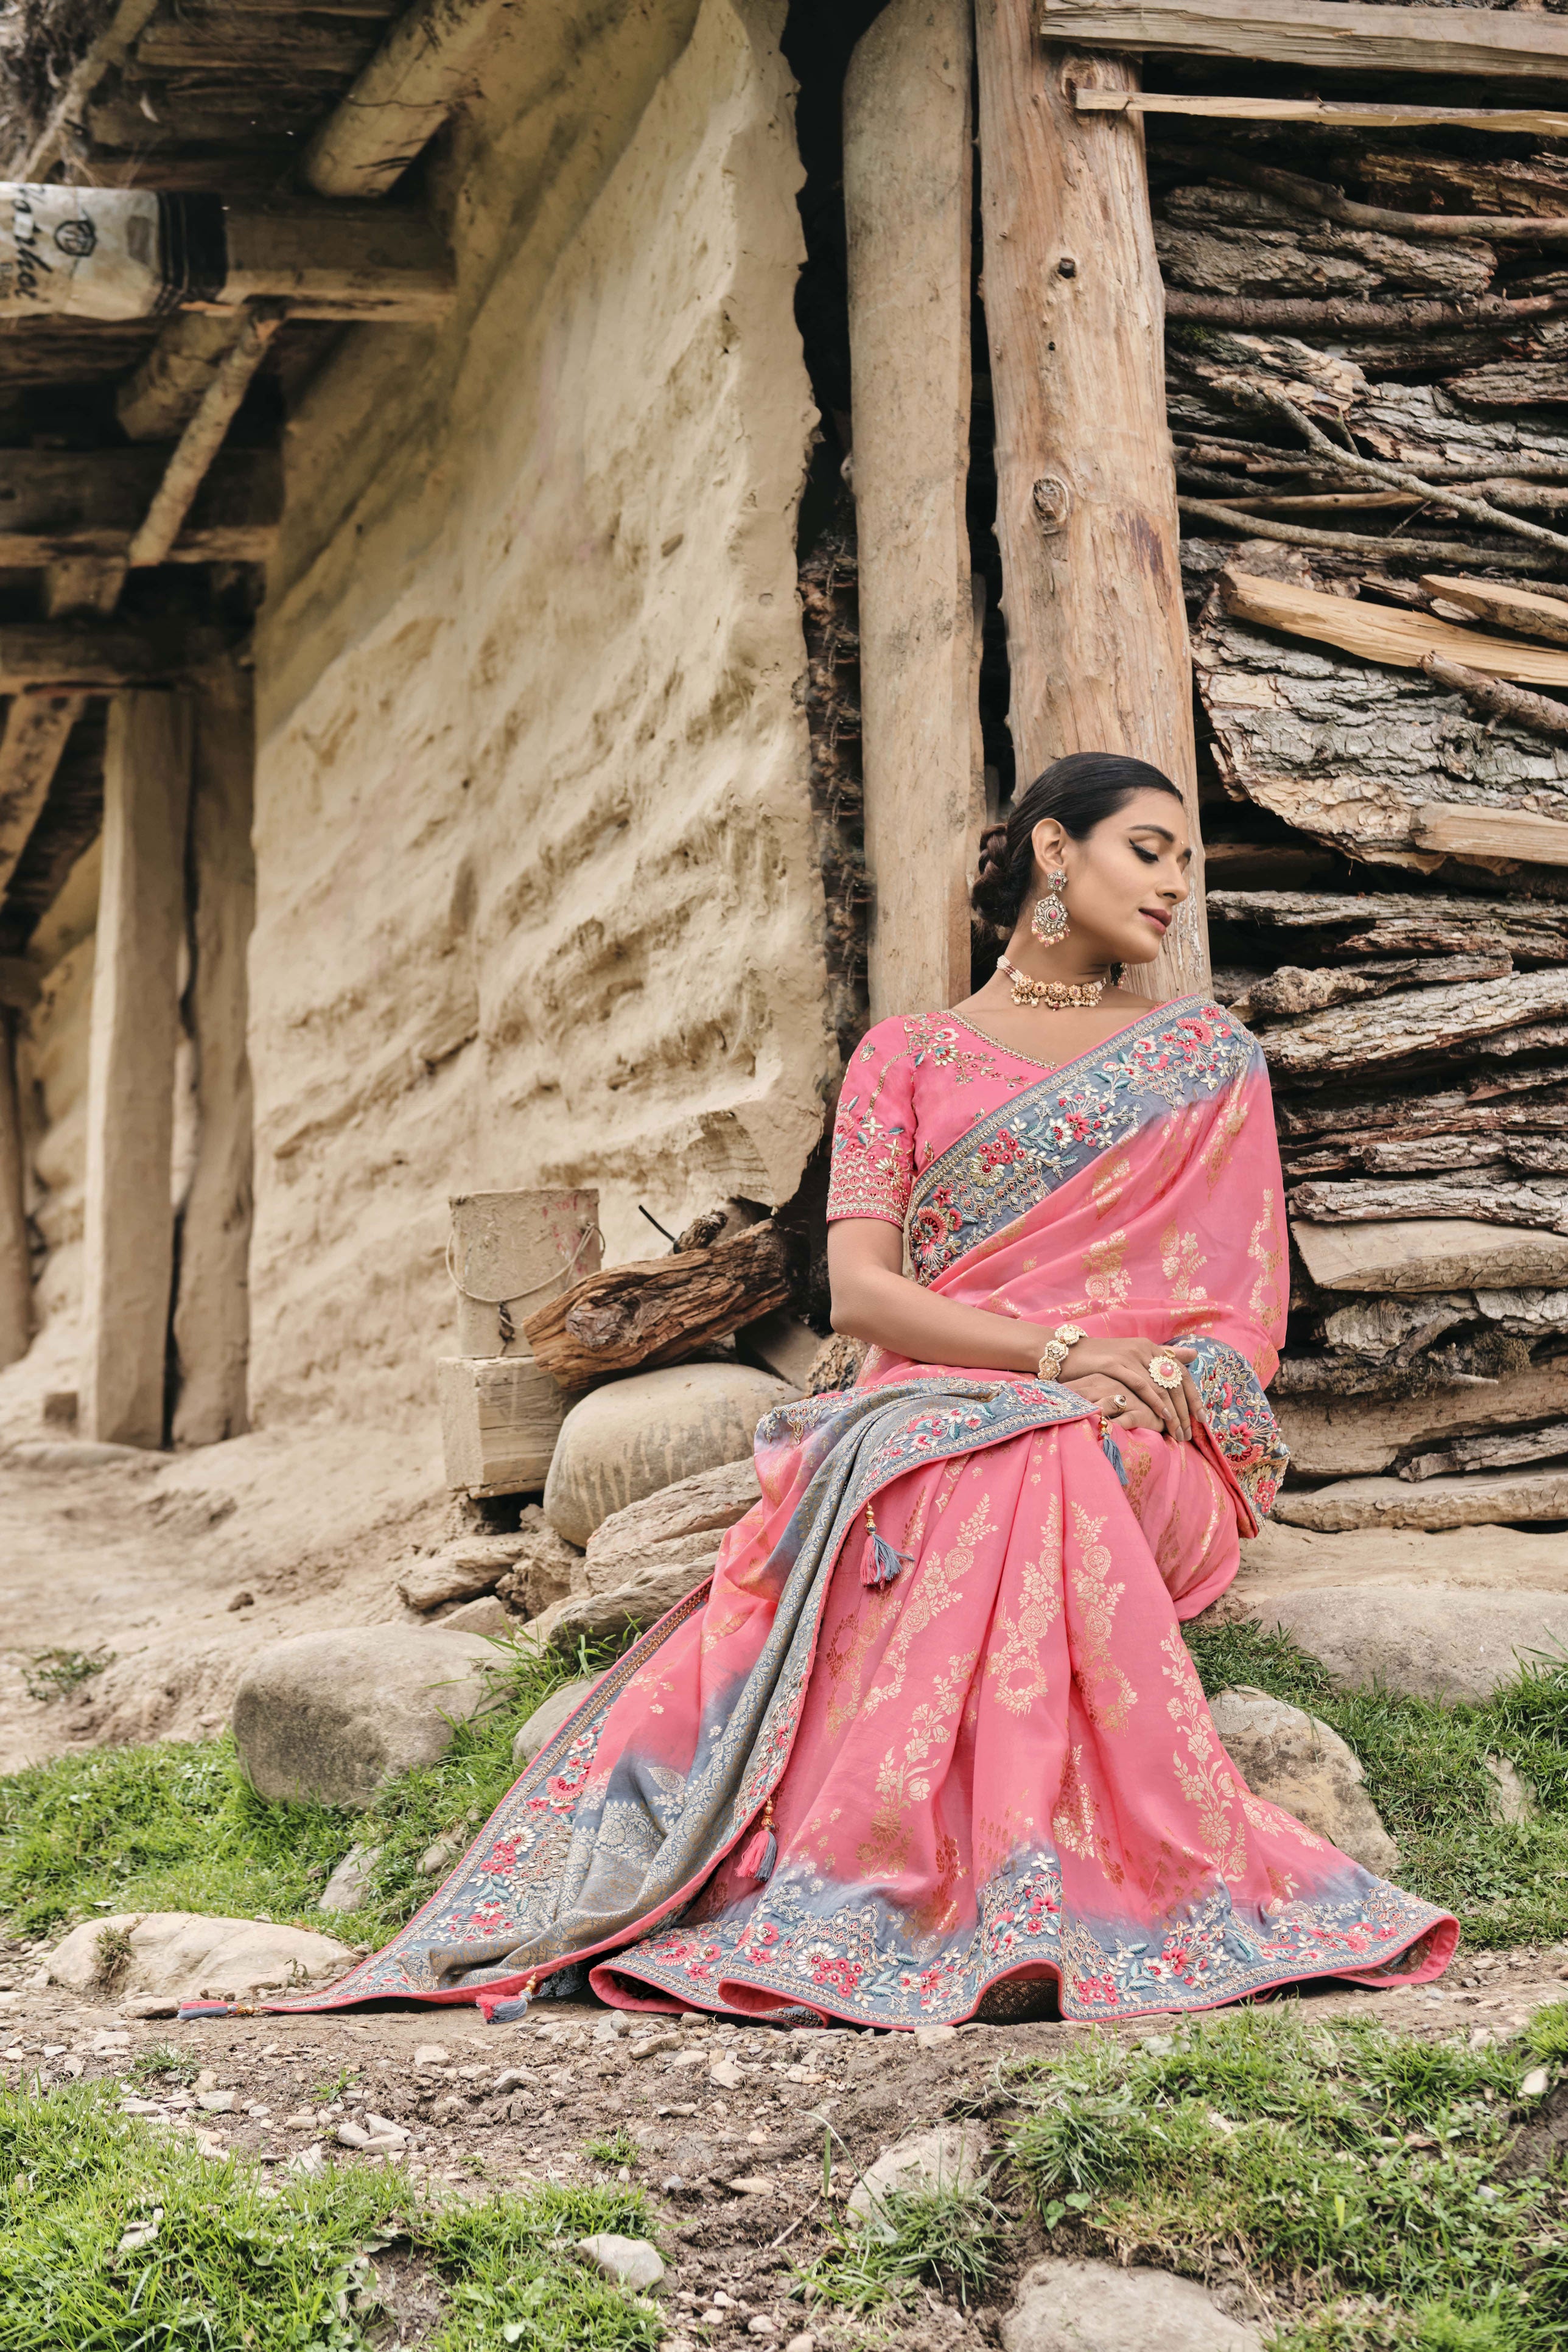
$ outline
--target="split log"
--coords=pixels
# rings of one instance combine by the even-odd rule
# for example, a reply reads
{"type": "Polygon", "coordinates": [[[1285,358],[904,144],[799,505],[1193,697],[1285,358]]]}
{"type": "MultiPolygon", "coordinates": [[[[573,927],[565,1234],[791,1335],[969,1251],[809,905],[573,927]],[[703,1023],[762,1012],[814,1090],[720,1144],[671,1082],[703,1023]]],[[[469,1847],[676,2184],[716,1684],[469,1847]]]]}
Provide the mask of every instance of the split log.
{"type": "Polygon", "coordinates": [[[1355,1392],[1352,1368],[1338,1367],[1341,1392],[1292,1402],[1279,1416],[1294,1465],[1302,1475],[1337,1477],[1373,1474],[1389,1468],[1404,1454],[1453,1442],[1456,1437],[1568,1412],[1568,1365],[1548,1362],[1505,1374],[1496,1381],[1468,1381],[1436,1388],[1428,1379],[1405,1395],[1372,1399],[1355,1392]]]}
{"type": "Polygon", "coordinates": [[[1443,127],[1478,130],[1502,135],[1532,135],[1550,138],[1568,137],[1568,112],[1552,108],[1523,106],[1492,108],[1410,104],[1380,101],[1259,97],[1247,94],[1206,95],[1089,89],[1074,89],[1075,105],[1083,112],[1124,114],[1139,119],[1145,115],[1272,123],[1314,122],[1332,129],[1443,127]]]}
{"type": "MultiPolygon", "coordinates": [[[[1417,299],[1399,303],[1348,299],[1211,295],[1171,290],[1166,297],[1166,316],[1174,322],[1226,327],[1245,332],[1283,331],[1306,335],[1387,332],[1415,336],[1430,330],[1490,326],[1506,333],[1515,333],[1534,320],[1556,317],[1568,308],[1568,293],[1536,294],[1517,299],[1482,297],[1459,304],[1417,299]]],[[[1459,382],[1484,382],[1490,372],[1483,370],[1459,382]]],[[[1544,391],[1534,396],[1542,400],[1563,397],[1544,391]]]]}
{"type": "Polygon", "coordinates": [[[1426,574],[1418,583],[1422,590],[1480,621],[1568,646],[1568,601],[1514,585],[1445,574],[1426,574]]]}
{"type": "Polygon", "coordinates": [[[396,21],[344,97],[314,133],[303,157],[302,176],[319,194],[336,198],[380,196],[396,182],[471,87],[475,67],[509,16],[508,0],[416,0],[396,21]]]}
{"type": "Polygon", "coordinates": [[[1153,234],[1167,288],[1167,316],[1180,315],[1168,305],[1172,285],[1198,295],[1274,300],[1296,296],[1319,302],[1326,296],[1362,302],[1390,289],[1438,299],[1441,303],[1484,297],[1494,275],[1497,257],[1489,245],[1470,240],[1424,244],[1331,223],[1302,225],[1300,207],[1267,194],[1227,186],[1177,187],[1163,198],[1153,234]]]}
{"type": "Polygon", "coordinates": [[[1542,1193],[1529,1185],[1507,1182],[1461,1171],[1448,1177],[1435,1176],[1426,1181],[1310,1181],[1294,1186],[1288,1196],[1290,1213],[1315,1223],[1419,1220],[1425,1222],[1453,1218],[1556,1233],[1568,1233],[1568,1204],[1561,1196],[1542,1193]]]}
{"type": "Polygon", "coordinates": [[[676,1253],[663,1259],[614,1267],[581,1282],[524,1319],[523,1333],[540,1363],[563,1389],[576,1389],[617,1373],[677,1362],[787,1302],[792,1291],[794,1251],[789,1237],[770,1219],[712,1248],[676,1253]]]}
{"type": "MultiPolygon", "coordinates": [[[[1133,123],[1078,116],[1068,93],[1068,61],[1035,40],[1029,0],[982,0],[976,15],[986,314],[994,407],[997,506],[1013,700],[1010,719],[1022,782],[1058,756],[1089,745],[1149,760],[1183,791],[1194,852],[1192,894],[1140,983],[1160,999],[1208,984],[1189,662],[1163,364],[1163,290],[1153,242],[1141,135],[1133,123]]],[[[1074,67],[1077,79],[1125,89],[1132,77],[1124,60],[1074,67]]]]}
{"type": "Polygon", "coordinates": [[[1427,150],[1361,148],[1354,156],[1354,176],[1363,184],[1430,206],[1434,199],[1447,206],[1456,199],[1505,218],[1568,217],[1568,177],[1558,158],[1540,153],[1524,158],[1441,155],[1427,150]]]}
{"type": "Polygon", "coordinates": [[[1436,1293],[1405,1298],[1358,1299],[1324,1316],[1323,1339],[1335,1352],[1330,1362],[1343,1362],[1347,1356],[1363,1362],[1398,1369],[1411,1366],[1413,1360],[1457,1326],[1476,1321],[1474,1299],[1465,1293],[1436,1293]]]}
{"type": "Polygon", "coordinates": [[[1261,1043],[1276,1077],[1315,1077],[1341,1072],[1358,1072],[1380,1065],[1406,1065],[1473,1049],[1479,1038],[1552,1016],[1568,1014],[1568,971],[1552,970],[1484,982],[1436,988],[1384,997],[1365,1004],[1342,1004],[1309,1016],[1294,1026],[1266,1030],[1261,1043]]]}
{"type": "Polygon", "coordinates": [[[1225,610],[1236,618],[1331,646],[1362,658],[1401,667],[1420,667],[1427,654],[1438,654],[1493,677],[1568,688],[1568,648],[1537,646],[1468,629],[1426,614],[1394,609],[1228,569],[1220,575],[1218,593],[1225,610]]]}
{"type": "Polygon", "coordinates": [[[174,693],[142,692],[118,696],[110,707],[104,772],[103,860],[90,1021],[87,1114],[82,1434],[97,1440],[155,1448],[163,1444],[174,1248],[171,1169],[179,956],[184,929],[184,858],[191,751],[189,706],[174,693]]]}
{"type": "MultiPolygon", "coordinates": [[[[1219,502],[1180,496],[1176,501],[1181,514],[1235,531],[1243,538],[1262,538],[1342,555],[1388,554],[1390,542],[1386,536],[1322,530],[1308,525],[1289,523],[1219,502]]],[[[1483,561],[1493,569],[1531,571],[1538,567],[1540,555],[1519,550],[1462,542],[1402,538],[1397,543],[1403,558],[1426,564],[1483,561]]]]}
{"type": "Polygon", "coordinates": [[[965,509],[971,407],[972,36],[969,0],[894,0],[856,46],[844,90],[844,163],[859,599],[866,858],[872,886],[868,971],[871,1019],[944,1009],[970,991],[969,880],[984,817],[984,761],[976,762],[975,621],[965,509]]]}
{"type": "Polygon", "coordinates": [[[1568,1332],[1568,1290],[1522,1287],[1513,1288],[1482,1288],[1473,1294],[1477,1310],[1495,1330],[1504,1335],[1535,1340],[1568,1332]]]}
{"type": "Polygon", "coordinates": [[[87,705],[81,695],[33,690],[16,694],[8,706],[0,741],[0,893],[5,888],[31,836],[72,730],[87,705]]]}
{"type": "Polygon", "coordinates": [[[1457,1439],[1447,1447],[1415,1456],[1400,1466],[1399,1476],[1413,1484],[1434,1477],[1502,1468],[1568,1455],[1568,1422],[1556,1422],[1532,1431],[1494,1431],[1475,1436],[1457,1439]]]}
{"type": "Polygon", "coordinates": [[[1504,1165],[1541,1174],[1568,1171],[1568,1114],[1560,1122],[1563,1131],[1556,1135],[1521,1134],[1508,1130],[1464,1133],[1436,1129],[1394,1138],[1374,1136],[1327,1143],[1302,1151],[1288,1150],[1283,1159],[1287,1181],[1358,1171],[1372,1176],[1425,1175],[1447,1170],[1504,1165]]]}
{"type": "Polygon", "coordinates": [[[1522,1103],[1481,1099],[1454,1090],[1402,1094],[1387,1087],[1377,1097],[1324,1097],[1320,1100],[1281,1100],[1277,1113],[1283,1150],[1311,1147],[1304,1139],[1331,1138],[1334,1146],[1354,1150],[1379,1140],[1390,1128],[1405,1133],[1474,1135],[1551,1133],[1568,1130],[1568,1104],[1558,1090],[1522,1103]]]}
{"type": "Polygon", "coordinates": [[[1558,406],[1568,404],[1568,362],[1562,359],[1502,359],[1446,378],[1443,389],[1469,406],[1511,409],[1539,405],[1558,406]]]}
{"type": "Polygon", "coordinates": [[[1093,49],[1141,50],[1161,54],[1245,58],[1336,72],[1568,79],[1568,26],[1539,15],[1505,15],[1479,6],[1435,9],[1420,5],[1345,5],[1345,0],[1037,0],[1042,37],[1093,49]]]}
{"type": "Polygon", "coordinates": [[[1552,964],[1568,961],[1568,908],[1543,903],[1415,896],[1399,893],[1363,894],[1211,889],[1207,896],[1211,921],[1279,931],[1334,934],[1320,944],[1336,956],[1483,954],[1506,951],[1519,963],[1552,964]]]}
{"type": "Polygon", "coordinates": [[[1400,1295],[1468,1287],[1493,1289],[1548,1289],[1568,1284],[1568,1236],[1536,1229],[1499,1226],[1475,1219],[1437,1219],[1320,1225],[1303,1218],[1291,1220],[1291,1237],[1313,1282],[1322,1289],[1400,1295]]]}
{"type": "MultiPolygon", "coordinates": [[[[1414,812],[1410,837],[1420,851],[1466,857],[1475,862],[1505,861],[1556,866],[1568,865],[1568,824],[1524,810],[1470,808],[1448,803],[1424,803],[1414,812]]],[[[1532,724],[1530,731],[1555,736],[1563,731],[1553,725],[1532,724]]],[[[1522,724],[1515,712],[1494,707],[1493,715],[1522,724]]]]}
{"type": "Polygon", "coordinates": [[[1464,1477],[1439,1477],[1414,1487],[1398,1478],[1352,1478],[1312,1491],[1288,1490],[1277,1499],[1275,1516],[1285,1523],[1327,1533],[1366,1528],[1421,1528],[1428,1530],[1568,1517],[1568,1469],[1501,1473],[1464,1477]]]}
{"type": "MultiPolygon", "coordinates": [[[[163,478],[168,453],[155,448],[105,448],[91,451],[0,450],[0,566],[28,567],[93,558],[122,559],[163,478]]],[[[274,542],[282,508],[282,466],[275,450],[237,449],[219,452],[199,488],[168,560],[184,562],[265,561],[274,542]]]]}
{"type": "MultiPolygon", "coordinates": [[[[1268,207],[1246,215],[1259,222],[1295,219],[1303,210],[1364,238],[1368,261],[1373,264],[1389,240],[1426,239],[1441,245],[1455,241],[1552,242],[1568,237],[1568,184],[1559,189],[1559,210],[1551,215],[1467,215],[1446,211],[1418,211],[1363,204],[1346,197],[1339,188],[1255,160],[1237,151],[1218,148],[1201,151],[1162,152],[1163,160],[1192,165],[1215,179],[1260,192],[1268,207]]],[[[1227,191],[1207,188],[1176,191],[1165,206],[1177,218],[1197,217],[1227,191]]],[[[1453,282],[1455,291],[1480,290],[1468,280],[1453,282]]],[[[1232,217],[1242,217],[1239,208],[1220,207],[1232,217]]]]}
{"type": "Polygon", "coordinates": [[[214,659],[225,650],[219,631],[204,624],[79,620],[40,624],[0,623],[0,694],[16,694],[39,687],[100,691],[176,677],[214,659]]]}
{"type": "Polygon", "coordinates": [[[1283,966],[1231,1002],[1229,1010],[1247,1025],[1282,1019],[1394,992],[1408,983],[1433,986],[1505,978],[1512,971],[1511,959],[1506,954],[1461,955],[1426,961],[1414,958],[1348,967],[1308,968],[1283,966]]]}
{"type": "MultiPolygon", "coordinates": [[[[1551,740],[1568,740],[1568,706],[1481,673],[1435,651],[1425,655],[1420,665],[1425,674],[1445,690],[1460,693],[1471,706],[1491,718],[1505,720],[1525,731],[1551,740]]],[[[1420,846],[1444,846],[1445,842],[1427,842],[1419,824],[1415,835],[1420,846]]],[[[1450,825],[1446,839],[1458,848],[1478,845],[1458,840],[1450,825]]],[[[1513,852],[1506,848],[1489,854],[1528,856],[1522,848],[1513,852]]],[[[1560,861],[1549,852],[1543,862],[1555,863],[1560,861]]],[[[1563,848],[1568,852],[1568,832],[1563,833],[1563,848]]],[[[1441,831],[1446,820],[1436,820],[1441,831]]]]}

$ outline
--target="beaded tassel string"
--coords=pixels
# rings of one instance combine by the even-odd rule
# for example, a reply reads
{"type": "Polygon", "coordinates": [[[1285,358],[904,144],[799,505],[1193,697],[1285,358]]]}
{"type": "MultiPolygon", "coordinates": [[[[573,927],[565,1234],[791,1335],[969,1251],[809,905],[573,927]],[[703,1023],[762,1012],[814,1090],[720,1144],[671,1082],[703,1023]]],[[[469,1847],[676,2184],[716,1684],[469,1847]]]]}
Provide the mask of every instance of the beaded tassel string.
{"type": "Polygon", "coordinates": [[[909,1564],[912,1555],[900,1552],[878,1531],[872,1505],[868,1502],[866,1507],[868,1538],[861,1565],[861,1582],[869,1590],[883,1591],[897,1579],[903,1565],[909,1564]]]}
{"type": "Polygon", "coordinates": [[[738,1866],[742,1875],[750,1876],[758,1883],[765,1883],[772,1875],[777,1858],[777,1838],[773,1824],[773,1797],[770,1794],[756,1831],[742,1851],[738,1866]]]}

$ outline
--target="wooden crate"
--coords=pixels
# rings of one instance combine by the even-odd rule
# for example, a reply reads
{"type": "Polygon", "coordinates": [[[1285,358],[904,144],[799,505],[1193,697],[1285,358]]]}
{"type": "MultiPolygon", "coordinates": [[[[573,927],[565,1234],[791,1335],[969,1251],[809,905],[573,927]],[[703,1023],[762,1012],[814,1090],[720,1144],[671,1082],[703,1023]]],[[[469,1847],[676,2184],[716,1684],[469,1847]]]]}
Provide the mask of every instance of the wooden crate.
{"type": "Polygon", "coordinates": [[[602,1240],[597,1228],[597,1192],[593,1189],[552,1189],[487,1192],[452,1196],[449,1268],[457,1293],[458,1353],[473,1358],[527,1357],[531,1353],[521,1332],[524,1318],[601,1265],[602,1240]]]}
{"type": "Polygon", "coordinates": [[[447,1486],[478,1496],[541,1491],[545,1483],[566,1402],[555,1382],[528,1355],[519,1357],[446,1358],[437,1363],[446,1475],[447,1486]]]}

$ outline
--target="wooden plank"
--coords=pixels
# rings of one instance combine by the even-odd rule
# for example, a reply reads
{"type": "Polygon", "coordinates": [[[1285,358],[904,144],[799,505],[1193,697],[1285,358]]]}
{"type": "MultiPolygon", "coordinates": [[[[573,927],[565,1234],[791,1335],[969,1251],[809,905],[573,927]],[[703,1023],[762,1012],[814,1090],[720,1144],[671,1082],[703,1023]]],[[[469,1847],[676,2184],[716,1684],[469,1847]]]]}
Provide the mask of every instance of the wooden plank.
{"type": "Polygon", "coordinates": [[[0,742],[0,893],[8,881],[32,834],[71,730],[86,705],[82,696],[47,692],[17,693],[9,705],[0,742]]]}
{"type": "Polygon", "coordinates": [[[455,281],[452,257],[440,235],[425,214],[407,205],[295,205],[259,210],[232,205],[226,215],[228,268],[222,298],[228,303],[284,300],[291,316],[303,319],[370,319],[413,323],[438,322],[450,308],[455,281]]]}
{"type": "Polygon", "coordinates": [[[530,1355],[484,1360],[462,1358],[438,1360],[437,1369],[446,1480],[451,1488],[480,1496],[542,1491],[567,1402],[561,1390],[530,1355]]]}
{"type": "MultiPolygon", "coordinates": [[[[21,568],[96,557],[122,559],[163,478],[169,452],[152,446],[75,451],[0,449],[0,565],[21,568]]],[[[282,509],[282,469],[279,454],[267,448],[221,451],[201,484],[168,560],[187,562],[264,561],[271,550],[282,509]]]]}
{"type": "Polygon", "coordinates": [[[32,1333],[32,1287],[25,1201],[25,1153],[15,1061],[15,1019],[0,1010],[0,1369],[20,1359],[27,1351],[32,1333]]]}
{"type": "Polygon", "coordinates": [[[248,1265],[252,1219],[253,1104],[247,1046],[247,958],[255,911],[255,862],[252,842],[254,726],[250,672],[227,662],[202,674],[192,689],[193,751],[188,866],[191,877],[189,1018],[195,1069],[196,1152],[180,1216],[179,1269],[172,1325],[178,1380],[172,1433],[177,1446],[207,1444],[242,1434],[247,1429],[248,1265]]]}
{"type": "Polygon", "coordinates": [[[1419,668],[1426,653],[1437,653],[1482,673],[1521,682],[1568,688],[1568,651],[1521,643],[1474,631],[1423,613],[1397,609],[1227,570],[1219,577],[1219,595],[1226,611],[1237,618],[1330,645],[1363,658],[1400,667],[1419,668]]]}
{"type": "Polygon", "coordinates": [[[1236,95],[1205,96],[1074,88],[1074,102],[1080,111],[1259,121],[1264,123],[1320,122],[1332,129],[1448,126],[1510,135],[1568,137],[1568,110],[1536,108],[1469,108],[1313,99],[1281,99],[1236,95]]]}
{"type": "Polygon", "coordinates": [[[1552,79],[1568,81],[1568,26],[1539,14],[1505,14],[1486,8],[1360,5],[1343,0],[1038,0],[1038,27],[1043,39],[1083,47],[1250,59],[1343,72],[1552,79]]]}
{"type": "MultiPolygon", "coordinates": [[[[1055,758],[1085,749],[1124,752],[1152,762],[1183,791],[1194,852],[1192,892],[1152,965],[1137,968],[1134,983],[1163,998],[1208,984],[1188,653],[1163,371],[1163,289],[1154,247],[1141,135],[1132,122],[1078,116],[1068,95],[1062,58],[1035,42],[1029,0],[982,0],[976,15],[986,313],[996,432],[997,508],[1012,684],[1011,722],[1021,788],[1055,758]]],[[[1081,78],[1124,89],[1133,78],[1121,61],[1085,65],[1081,78]]]]}
{"type": "Polygon", "coordinates": [[[301,166],[304,179],[318,194],[331,197],[377,196],[389,189],[440,127],[469,85],[475,65],[509,16],[510,0],[416,0],[399,18],[349,91],[311,138],[301,166]]]}
{"type": "Polygon", "coordinates": [[[973,616],[965,505],[970,425],[971,33],[968,0],[893,0],[856,47],[844,90],[844,166],[859,588],[866,855],[873,888],[868,964],[871,1019],[943,1009],[970,992],[969,879],[984,820],[984,778],[973,775],[973,616]]]}
{"type": "Polygon", "coordinates": [[[579,1280],[600,1270],[603,1242],[598,1227],[598,1194],[595,1189],[558,1189],[497,1192],[452,1196],[447,1269],[455,1291],[458,1348],[470,1358],[531,1358],[521,1327],[524,1317],[579,1280]]]}
{"type": "Polygon", "coordinates": [[[1568,1235],[1457,1219],[1398,1221],[1338,1226],[1292,1219],[1291,1234],[1310,1278],[1323,1289],[1401,1295],[1476,1287],[1499,1289],[1562,1287],[1568,1280],[1568,1235]]]}
{"type": "Polygon", "coordinates": [[[1451,856],[1505,859],[1556,866],[1568,866],[1568,823],[1542,816],[1526,810],[1491,809],[1427,802],[1417,808],[1410,831],[1417,849],[1451,856]]]}
{"type": "Polygon", "coordinates": [[[163,1444],[174,1238],[171,1170],[179,961],[184,929],[184,867],[191,757],[191,712],[183,696],[141,690],[117,696],[110,707],[104,771],[104,851],[89,1034],[87,1119],[81,1420],[86,1437],[156,1448],[163,1444]]]}
{"type": "Polygon", "coordinates": [[[170,678],[199,666],[222,649],[220,634],[205,625],[162,624],[63,619],[48,623],[0,624],[0,693],[12,694],[40,687],[102,691],[170,678]]]}
{"type": "Polygon", "coordinates": [[[1460,607],[1467,615],[1560,645],[1568,646],[1568,602],[1511,585],[1444,574],[1427,574],[1419,581],[1421,588],[1447,604],[1460,607]]]}
{"type": "Polygon", "coordinates": [[[1260,1041],[1276,1077],[1320,1076],[1443,1055],[1494,1034],[1568,1014],[1568,972],[1560,968],[1495,981],[1417,990],[1316,1012],[1297,1024],[1268,1029],[1260,1041]]]}

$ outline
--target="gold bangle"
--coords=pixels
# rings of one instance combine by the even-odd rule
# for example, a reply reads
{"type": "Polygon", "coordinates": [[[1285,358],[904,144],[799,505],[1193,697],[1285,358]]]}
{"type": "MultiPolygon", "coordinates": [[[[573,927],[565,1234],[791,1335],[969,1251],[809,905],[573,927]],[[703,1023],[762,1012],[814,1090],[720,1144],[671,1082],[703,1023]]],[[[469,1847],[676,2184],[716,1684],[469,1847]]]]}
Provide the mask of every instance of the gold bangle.
{"type": "Polygon", "coordinates": [[[1041,1381],[1054,1381],[1058,1379],[1072,1348],[1086,1339],[1087,1335],[1080,1328],[1068,1322],[1057,1327],[1038,1360],[1037,1376],[1041,1381]]]}

